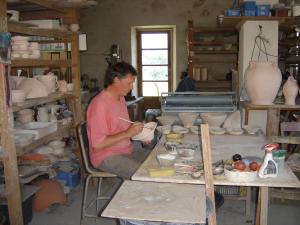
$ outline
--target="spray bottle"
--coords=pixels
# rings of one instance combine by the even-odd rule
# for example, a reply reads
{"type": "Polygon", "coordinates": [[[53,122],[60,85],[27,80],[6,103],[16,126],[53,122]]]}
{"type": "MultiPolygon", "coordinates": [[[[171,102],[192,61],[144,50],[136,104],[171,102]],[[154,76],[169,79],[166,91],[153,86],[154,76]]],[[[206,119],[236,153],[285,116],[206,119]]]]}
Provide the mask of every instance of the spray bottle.
{"type": "Polygon", "coordinates": [[[280,146],[276,143],[272,143],[264,146],[265,154],[264,161],[259,170],[258,174],[260,178],[264,178],[275,177],[278,175],[278,166],[276,162],[274,160],[272,155],[272,151],[278,148],[280,146]]]}

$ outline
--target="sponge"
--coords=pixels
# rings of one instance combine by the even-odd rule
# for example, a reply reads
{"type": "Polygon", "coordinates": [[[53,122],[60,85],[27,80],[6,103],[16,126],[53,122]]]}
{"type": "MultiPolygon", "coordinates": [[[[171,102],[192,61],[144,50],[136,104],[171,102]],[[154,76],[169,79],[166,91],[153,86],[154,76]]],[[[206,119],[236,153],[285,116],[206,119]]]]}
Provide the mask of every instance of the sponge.
{"type": "Polygon", "coordinates": [[[165,167],[161,168],[148,168],[149,175],[152,177],[161,177],[172,176],[176,173],[175,172],[174,168],[170,167],[165,167]]]}

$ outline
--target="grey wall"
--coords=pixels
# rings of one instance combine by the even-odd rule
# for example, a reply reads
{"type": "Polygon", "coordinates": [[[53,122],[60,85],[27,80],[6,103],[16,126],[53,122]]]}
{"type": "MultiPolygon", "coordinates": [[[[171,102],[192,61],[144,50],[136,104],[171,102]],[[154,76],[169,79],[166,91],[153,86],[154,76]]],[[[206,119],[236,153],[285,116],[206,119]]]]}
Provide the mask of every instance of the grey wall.
{"type": "Polygon", "coordinates": [[[80,23],[82,32],[87,34],[88,51],[81,54],[81,73],[86,73],[91,76],[99,79],[101,87],[103,84],[103,76],[107,63],[103,54],[109,52],[109,49],[112,44],[119,44],[122,50],[123,60],[131,62],[131,26],[161,25],[176,25],[176,41],[177,77],[180,76],[181,71],[185,70],[187,66],[186,33],[188,20],[193,20],[195,25],[208,26],[215,26],[217,15],[222,14],[224,9],[230,8],[233,0],[98,0],[98,6],[81,10],[81,18],[80,23]]]}

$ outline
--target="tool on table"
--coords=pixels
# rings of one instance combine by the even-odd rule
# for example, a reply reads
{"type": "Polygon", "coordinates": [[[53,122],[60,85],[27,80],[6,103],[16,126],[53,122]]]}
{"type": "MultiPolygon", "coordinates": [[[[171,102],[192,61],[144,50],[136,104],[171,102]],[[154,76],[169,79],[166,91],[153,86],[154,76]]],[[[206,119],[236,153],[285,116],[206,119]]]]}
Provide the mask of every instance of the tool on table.
{"type": "Polygon", "coordinates": [[[264,146],[265,152],[266,152],[265,156],[264,161],[259,170],[258,174],[260,178],[276,177],[278,174],[278,166],[276,162],[274,160],[271,152],[279,147],[279,144],[275,143],[271,143],[264,146]]]}

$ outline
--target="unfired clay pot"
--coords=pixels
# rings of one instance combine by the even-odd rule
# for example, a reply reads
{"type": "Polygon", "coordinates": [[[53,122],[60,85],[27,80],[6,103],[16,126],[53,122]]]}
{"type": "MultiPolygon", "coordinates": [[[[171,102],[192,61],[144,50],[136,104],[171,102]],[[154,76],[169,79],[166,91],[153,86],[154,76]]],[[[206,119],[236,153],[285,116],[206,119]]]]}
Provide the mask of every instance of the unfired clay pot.
{"type": "Polygon", "coordinates": [[[259,105],[272,105],[275,98],[280,87],[282,78],[280,71],[277,66],[275,62],[261,61],[250,61],[249,65],[245,73],[245,87],[252,104],[259,105]]]}
{"type": "Polygon", "coordinates": [[[297,80],[296,80],[291,76],[289,76],[288,79],[283,86],[283,92],[285,99],[285,104],[288,105],[295,105],[295,99],[298,93],[298,87],[297,80]]]}
{"type": "Polygon", "coordinates": [[[47,87],[48,93],[52,93],[56,91],[57,88],[58,90],[58,83],[57,78],[53,73],[49,73],[45,75],[40,75],[36,76],[36,79],[43,83],[43,84],[47,87]]]}

